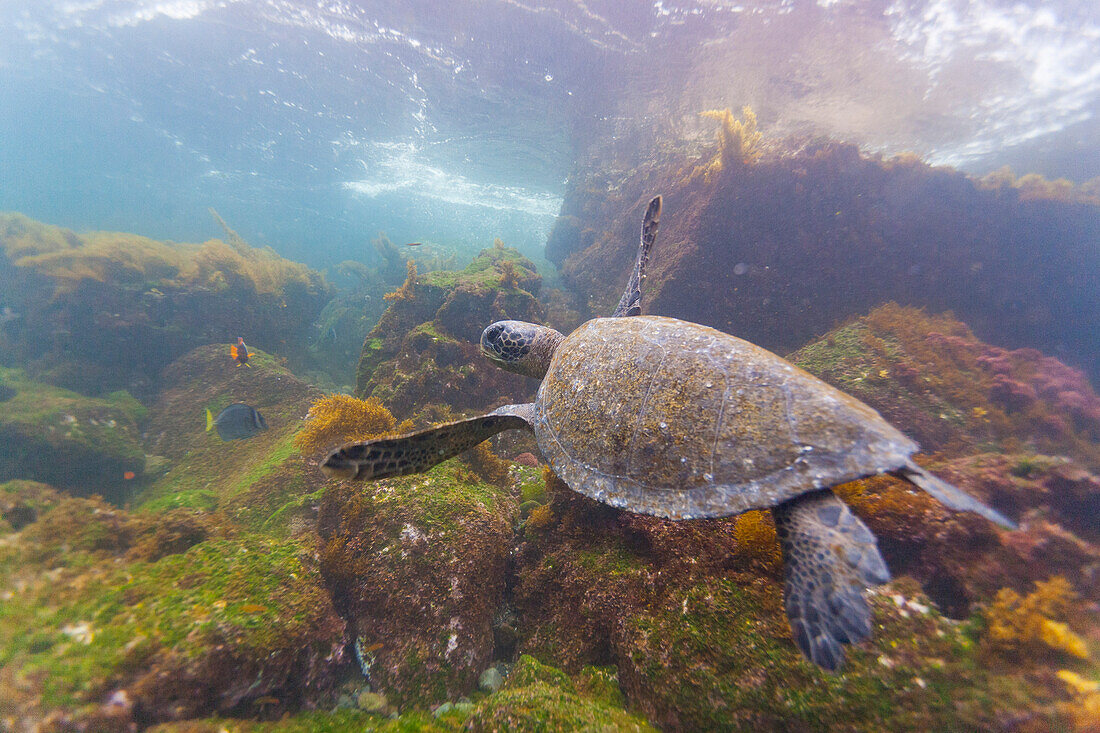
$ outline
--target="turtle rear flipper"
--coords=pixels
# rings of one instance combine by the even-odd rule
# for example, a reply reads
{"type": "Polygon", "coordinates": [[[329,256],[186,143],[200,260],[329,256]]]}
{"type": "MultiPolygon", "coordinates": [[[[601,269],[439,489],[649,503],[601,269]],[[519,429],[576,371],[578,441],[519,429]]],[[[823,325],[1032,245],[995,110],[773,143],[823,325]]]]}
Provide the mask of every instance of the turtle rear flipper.
{"type": "Polygon", "coordinates": [[[855,643],[869,637],[871,633],[871,614],[863,593],[864,586],[881,584],[889,580],[890,574],[878,550],[876,540],[870,531],[830,489],[802,495],[777,506],[773,510],[785,564],[784,598],[793,638],[804,655],[818,665],[830,671],[838,669],[845,658],[841,644],[855,643]]]}
{"type": "Polygon", "coordinates": [[[656,196],[649,203],[644,217],[637,256],[633,272],[626,288],[612,317],[636,316],[641,314],[641,284],[645,277],[645,271],[651,249],[656,239],[662,203],[662,196],[656,196]]]}
{"type": "Polygon", "coordinates": [[[1007,529],[1016,529],[1017,525],[1000,513],[960,489],[937,477],[911,461],[908,465],[896,472],[897,475],[922,489],[947,507],[956,511],[969,511],[974,512],[1007,529]]]}
{"type": "Polygon", "coordinates": [[[490,414],[444,424],[401,436],[381,438],[361,443],[348,444],[331,453],[321,465],[321,470],[332,477],[363,480],[377,479],[423,472],[443,461],[467,450],[498,433],[510,429],[530,429],[530,423],[522,416],[528,405],[510,406],[490,414]]]}

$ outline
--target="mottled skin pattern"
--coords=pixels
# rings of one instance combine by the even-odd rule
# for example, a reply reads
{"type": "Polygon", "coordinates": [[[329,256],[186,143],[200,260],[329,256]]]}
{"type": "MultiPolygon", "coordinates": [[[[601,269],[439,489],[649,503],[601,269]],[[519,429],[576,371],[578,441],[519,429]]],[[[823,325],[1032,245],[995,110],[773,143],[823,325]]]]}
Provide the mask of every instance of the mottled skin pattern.
{"type": "Polygon", "coordinates": [[[488,359],[501,368],[535,378],[542,378],[557,347],[565,337],[559,332],[548,327],[530,328],[531,324],[520,321],[499,321],[484,329],[480,342],[482,352],[488,359]]]}
{"type": "Polygon", "coordinates": [[[785,589],[785,605],[793,637],[801,650],[816,663],[829,670],[837,670],[843,659],[842,643],[856,643],[871,635],[871,616],[863,595],[864,586],[884,583],[890,579],[890,574],[878,550],[875,538],[869,530],[830,489],[807,494],[776,506],[773,511],[784,559],[785,589]]]}
{"type": "Polygon", "coordinates": [[[620,319],[597,319],[587,322],[560,343],[536,399],[535,431],[540,447],[557,473],[572,489],[614,506],[673,519],[716,517],[772,506],[803,493],[903,466],[918,446],[883,420],[874,410],[763,349],[714,329],[669,318],[648,316],[620,319]]]}
{"type": "Polygon", "coordinates": [[[423,472],[435,465],[468,449],[506,429],[527,429],[528,423],[523,418],[508,414],[492,414],[470,420],[458,421],[435,426],[432,430],[355,444],[348,444],[330,454],[323,465],[325,472],[334,477],[365,480],[423,472]]]}
{"type": "Polygon", "coordinates": [[[641,314],[641,287],[643,283],[650,253],[655,242],[658,229],[662,203],[662,199],[659,195],[651,200],[644,215],[639,246],[634,268],[630,279],[612,317],[636,316],[641,314]]]}
{"type": "Polygon", "coordinates": [[[1007,527],[1011,522],[963,492],[921,469],[910,458],[918,446],[884,420],[876,411],[762,348],[708,327],[669,318],[638,315],[646,265],[662,207],[658,196],[647,207],[633,275],[612,318],[590,320],[567,337],[550,328],[516,321],[492,323],[481,336],[485,355],[503,369],[543,379],[535,403],[503,406],[491,414],[447,424],[413,434],[345,446],[328,457],[321,468],[339,477],[365,479],[421,472],[504,429],[530,428],[555,472],[575,491],[623,509],[677,520],[725,516],[759,508],[772,508],[785,560],[785,601],[794,639],[803,653],[819,666],[835,671],[843,661],[842,645],[869,637],[872,625],[862,588],[890,579],[872,533],[829,489],[836,484],[887,471],[914,483],[953,509],[975,511],[1007,527]]]}

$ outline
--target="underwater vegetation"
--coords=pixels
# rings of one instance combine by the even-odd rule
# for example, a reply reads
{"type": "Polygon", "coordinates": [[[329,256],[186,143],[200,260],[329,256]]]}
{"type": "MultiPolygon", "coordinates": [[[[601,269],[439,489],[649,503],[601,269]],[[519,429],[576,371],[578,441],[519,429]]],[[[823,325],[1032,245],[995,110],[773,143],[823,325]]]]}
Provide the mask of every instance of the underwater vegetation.
{"type": "Polygon", "coordinates": [[[146,409],[125,391],[114,392],[102,398],[93,398],[29,379],[21,370],[0,368],[0,380],[11,392],[0,414],[0,480],[29,479],[47,483],[80,494],[97,493],[120,498],[127,473],[134,477],[145,469],[145,456],[140,439],[140,428],[146,417],[146,409]],[[65,461],[58,462],[57,455],[65,455],[65,461]]]}
{"type": "Polygon", "coordinates": [[[759,152],[723,169],[717,162],[738,160],[742,136],[750,134],[748,116],[740,133],[724,112],[719,142],[695,151],[675,140],[636,153],[634,159],[617,158],[614,150],[579,163],[567,186],[562,212],[547,242],[547,257],[560,266],[566,284],[581,295],[590,315],[609,312],[633,264],[638,213],[653,192],[662,192],[667,215],[646,284],[646,312],[676,317],[717,328],[782,354],[793,350],[839,323],[889,300],[953,313],[988,341],[1010,348],[1030,346],[1084,368],[1095,380],[1100,374],[1100,358],[1092,325],[1100,320],[1100,249],[1100,209],[1094,184],[1063,192],[1061,184],[1042,185],[1034,178],[978,181],[951,169],[931,166],[910,155],[889,159],[860,153],[857,146],[833,142],[764,139],[749,148],[759,152]]]}
{"type": "Polygon", "coordinates": [[[695,175],[702,175],[705,181],[709,182],[720,172],[755,162],[760,158],[760,147],[763,136],[757,129],[757,118],[751,107],[745,106],[742,110],[743,120],[737,120],[729,108],[702,111],[699,115],[718,121],[720,125],[718,136],[717,151],[710,161],[696,168],[695,175]]]}
{"type": "Polygon", "coordinates": [[[306,455],[312,456],[331,450],[341,444],[366,440],[393,431],[396,423],[392,414],[376,399],[359,400],[349,395],[333,394],[316,399],[312,404],[301,429],[295,434],[294,443],[298,450],[306,455]]]}
{"type": "Polygon", "coordinates": [[[304,348],[310,325],[332,293],[320,275],[301,264],[284,259],[269,248],[252,248],[227,227],[227,241],[211,240],[201,244],[162,242],[131,234],[104,232],[76,233],[14,214],[0,214],[0,288],[24,316],[4,329],[5,359],[18,362],[36,379],[94,394],[125,388],[143,398],[152,393],[154,376],[173,359],[200,344],[225,341],[241,335],[249,343],[294,357],[304,348]]]}
{"type": "Polygon", "coordinates": [[[1052,650],[1083,659],[1089,657],[1085,641],[1067,625],[1066,619],[1073,614],[1076,596],[1066,578],[1056,576],[1044,582],[1036,582],[1034,591],[1022,597],[1012,589],[1001,589],[983,616],[988,626],[983,641],[998,652],[1014,654],[1041,653],[1045,650],[1052,650]]]}
{"type": "Polygon", "coordinates": [[[410,417],[431,403],[444,404],[458,411],[483,407],[487,395],[503,404],[528,395],[532,389],[523,378],[486,368],[477,343],[484,325],[505,317],[542,321],[542,310],[537,299],[542,281],[533,264],[514,249],[500,243],[484,250],[463,270],[436,270],[421,276],[410,259],[404,284],[386,296],[390,306],[365,339],[357,371],[356,396],[378,398],[399,418],[410,417]]]}

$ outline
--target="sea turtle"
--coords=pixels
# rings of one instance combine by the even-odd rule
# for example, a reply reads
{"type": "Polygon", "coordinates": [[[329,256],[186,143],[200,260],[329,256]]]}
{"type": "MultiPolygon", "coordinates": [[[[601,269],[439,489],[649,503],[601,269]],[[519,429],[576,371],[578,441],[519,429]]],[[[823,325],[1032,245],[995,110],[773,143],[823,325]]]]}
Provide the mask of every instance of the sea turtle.
{"type": "Polygon", "coordinates": [[[555,473],[574,490],[615,507],[676,520],[719,517],[767,507],[773,512],[785,563],[784,602],[795,641],[804,654],[823,668],[835,671],[844,659],[841,646],[870,636],[872,619],[862,589],[890,579],[873,534],[829,488],[844,482],[887,472],[908,480],[952,509],[974,511],[1007,528],[1009,520],[911,461],[918,445],[889,424],[873,409],[762,348],[712,328],[671,318],[640,315],[641,284],[658,225],[662,198],[655,197],[646,210],[634,272],[612,317],[589,320],[568,336],[547,327],[515,321],[494,322],[481,335],[482,352],[505,370],[543,379],[534,403],[504,406],[488,414],[400,436],[346,445],[327,456],[321,469],[341,478],[372,479],[422,472],[506,429],[530,429],[555,473]]]}

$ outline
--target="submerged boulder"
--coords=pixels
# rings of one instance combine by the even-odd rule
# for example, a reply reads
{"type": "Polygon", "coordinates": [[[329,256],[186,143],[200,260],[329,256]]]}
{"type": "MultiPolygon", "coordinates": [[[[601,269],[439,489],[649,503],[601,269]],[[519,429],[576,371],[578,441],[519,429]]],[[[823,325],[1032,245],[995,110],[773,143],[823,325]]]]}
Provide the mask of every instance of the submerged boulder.
{"type": "Polygon", "coordinates": [[[533,390],[528,379],[486,366],[479,347],[481,331],[492,321],[508,318],[542,323],[542,309],[536,300],[542,281],[533,264],[515,250],[501,245],[484,250],[463,271],[435,271],[420,276],[411,260],[406,284],[386,297],[391,303],[375,328],[367,336],[358,365],[356,396],[378,398],[400,419],[407,418],[429,404],[444,404],[457,411],[486,408],[486,398],[501,403],[527,401],[533,390]]]}
{"type": "Polygon", "coordinates": [[[426,706],[470,694],[477,686],[479,676],[493,658],[494,642],[492,623],[504,593],[507,561],[519,506],[509,490],[487,484],[461,463],[452,459],[425,474],[370,483],[338,483],[327,488],[322,501],[319,530],[324,540],[320,567],[349,625],[362,673],[372,685],[398,706],[426,706]]]}
{"type": "Polygon", "coordinates": [[[310,326],[330,294],[320,274],[299,263],[286,260],[269,248],[253,248],[227,227],[226,241],[210,240],[201,244],[162,242],[126,233],[94,232],[79,234],[14,214],[0,214],[0,291],[6,292],[5,304],[20,315],[3,329],[2,343],[37,379],[95,395],[125,387],[144,399],[155,391],[154,378],[166,364],[198,345],[243,337],[248,344],[283,353],[304,350],[310,326]]]}
{"type": "Polygon", "coordinates": [[[258,701],[274,697],[296,706],[330,689],[343,651],[343,622],[335,613],[307,545],[248,534],[218,538],[223,531],[198,514],[178,511],[168,516],[134,515],[92,499],[64,498],[15,535],[7,535],[0,552],[0,588],[5,588],[4,611],[0,616],[0,713],[21,728],[47,719],[55,729],[125,730],[129,725],[186,718],[212,712],[253,712],[258,701]]]}
{"type": "Polygon", "coordinates": [[[141,443],[140,426],[145,416],[145,407],[123,390],[101,398],[94,398],[28,379],[21,370],[0,368],[0,382],[10,393],[0,407],[0,480],[27,479],[43,482],[79,495],[100,494],[119,501],[127,497],[130,487],[128,481],[142,473],[145,465],[145,454],[141,443]]]}

